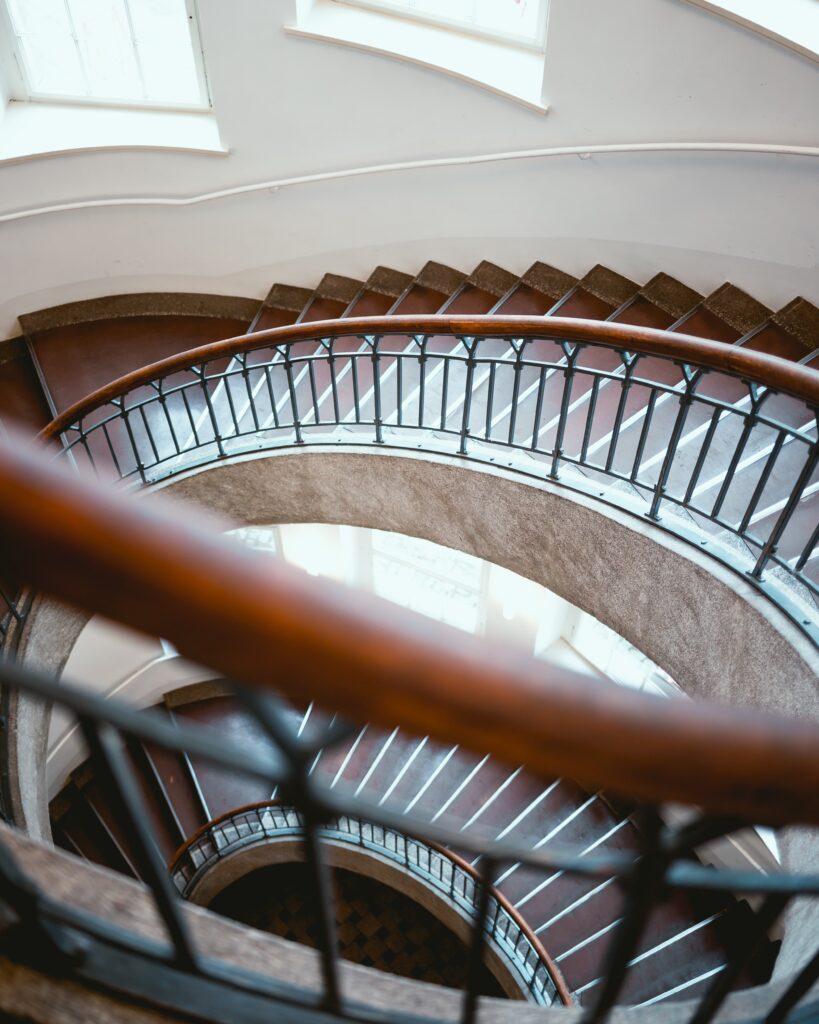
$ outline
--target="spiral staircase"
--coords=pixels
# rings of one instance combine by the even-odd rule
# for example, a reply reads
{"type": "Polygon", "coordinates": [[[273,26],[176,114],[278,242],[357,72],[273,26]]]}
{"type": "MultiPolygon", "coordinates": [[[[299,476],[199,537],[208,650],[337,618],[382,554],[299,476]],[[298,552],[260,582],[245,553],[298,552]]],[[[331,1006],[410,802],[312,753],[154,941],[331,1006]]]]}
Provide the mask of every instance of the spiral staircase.
{"type": "MultiPolygon", "coordinates": [[[[804,409],[809,370],[819,369],[819,310],[799,297],[775,313],[728,283],[705,297],[661,273],[641,286],[599,265],[579,280],[539,263],[520,277],[484,262],[469,275],[429,262],[415,277],[379,266],[365,282],[327,274],[314,290],[274,284],[263,303],[213,296],[124,296],[21,316],[23,333],[0,366],[0,416],[48,439],[58,460],[93,466],[103,479],[150,485],[220,461],[332,443],[424,448],[499,463],[597,498],[624,515],[646,517],[744,576],[815,641],[819,491],[816,409],[804,409]],[[507,318],[495,334],[485,317],[507,318]]],[[[640,857],[651,831],[637,806],[491,749],[426,734],[384,714],[369,722],[357,709],[338,706],[347,723],[340,739],[316,747],[307,772],[312,782],[344,801],[360,799],[398,819],[445,829],[450,851],[479,871],[491,858],[475,851],[500,840],[539,854],[563,844],[579,855],[640,857]]],[[[629,924],[622,879],[593,877],[512,860],[484,881],[541,944],[574,1003],[604,1015],[614,1002],[644,1007],[710,996],[723,975],[735,990],[767,982],[778,948],[767,930],[749,951],[745,940],[759,920],[744,891],[678,889],[654,905],[636,936],[614,997],[607,982],[613,940],[629,924]]],[[[132,741],[125,758],[167,868],[221,816],[278,798],[277,787],[147,741],[132,741]]],[[[49,807],[55,843],[73,855],[151,884],[138,838],[123,823],[98,757],[78,767],[49,807]]],[[[261,761],[272,749],[257,712],[225,685],[168,693],[158,713],[175,727],[208,726],[261,761]]],[[[284,718],[296,736],[331,732],[342,718],[288,694],[284,718]]],[[[29,610],[16,583],[38,581],[12,568],[1,590],[8,606],[2,630],[9,651],[18,643],[29,610]]],[[[693,848],[681,856],[698,865],[693,848]]]]}

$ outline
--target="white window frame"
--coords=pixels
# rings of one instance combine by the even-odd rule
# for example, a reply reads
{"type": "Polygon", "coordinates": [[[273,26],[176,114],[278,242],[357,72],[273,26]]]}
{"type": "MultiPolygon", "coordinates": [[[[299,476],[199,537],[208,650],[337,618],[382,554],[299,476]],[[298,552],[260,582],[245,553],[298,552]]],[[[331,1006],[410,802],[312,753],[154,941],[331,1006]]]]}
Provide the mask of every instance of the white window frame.
{"type": "Polygon", "coordinates": [[[536,0],[538,6],[537,27],[535,37],[486,29],[473,23],[426,11],[416,12],[410,7],[397,7],[388,0],[334,0],[332,2],[422,23],[508,44],[523,49],[532,50],[541,53],[545,51],[549,0],[536,0]]]}
{"type": "MultiPolygon", "coordinates": [[[[0,65],[2,65],[5,89],[10,100],[31,103],[57,104],[77,106],[118,108],[138,110],[152,110],[194,112],[210,111],[212,106],[204,58],[196,0],[185,0],[186,11],[199,92],[199,101],[189,104],[155,99],[135,100],[101,97],[90,95],[72,95],[35,92],[29,85],[23,57],[6,0],[0,0],[0,65]]],[[[128,0],[124,0],[127,10],[128,0]]]]}

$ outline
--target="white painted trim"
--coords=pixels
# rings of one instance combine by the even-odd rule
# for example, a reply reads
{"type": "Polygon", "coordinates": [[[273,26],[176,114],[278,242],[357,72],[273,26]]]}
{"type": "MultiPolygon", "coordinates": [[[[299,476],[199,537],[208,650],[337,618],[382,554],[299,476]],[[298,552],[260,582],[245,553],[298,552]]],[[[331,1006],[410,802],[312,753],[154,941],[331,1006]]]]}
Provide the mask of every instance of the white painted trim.
{"type": "Polygon", "coordinates": [[[284,188],[363,176],[415,170],[521,160],[571,156],[585,158],[598,155],[660,153],[727,153],[819,158],[819,147],[756,143],[708,142],[647,142],[643,143],[623,143],[587,146],[568,146],[456,156],[372,165],[264,181],[226,188],[216,191],[185,196],[132,196],[85,200],[32,207],[0,215],[0,223],[56,213],[108,207],[117,208],[135,206],[184,207],[265,191],[276,192],[284,188]]]}

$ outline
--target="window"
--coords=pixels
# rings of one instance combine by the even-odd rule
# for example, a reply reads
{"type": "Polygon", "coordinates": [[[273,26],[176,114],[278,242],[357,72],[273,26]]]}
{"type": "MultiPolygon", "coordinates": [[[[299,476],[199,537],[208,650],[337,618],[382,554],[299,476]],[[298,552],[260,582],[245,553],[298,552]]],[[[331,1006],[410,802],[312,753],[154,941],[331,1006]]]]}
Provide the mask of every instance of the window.
{"type": "Polygon", "coordinates": [[[547,0],[337,0],[352,5],[392,13],[441,26],[489,37],[518,45],[543,49],[545,36],[547,0]]]}
{"type": "Polygon", "coordinates": [[[13,43],[18,81],[11,83],[14,99],[197,109],[208,107],[209,102],[193,0],[0,0],[1,12],[13,43]]]}

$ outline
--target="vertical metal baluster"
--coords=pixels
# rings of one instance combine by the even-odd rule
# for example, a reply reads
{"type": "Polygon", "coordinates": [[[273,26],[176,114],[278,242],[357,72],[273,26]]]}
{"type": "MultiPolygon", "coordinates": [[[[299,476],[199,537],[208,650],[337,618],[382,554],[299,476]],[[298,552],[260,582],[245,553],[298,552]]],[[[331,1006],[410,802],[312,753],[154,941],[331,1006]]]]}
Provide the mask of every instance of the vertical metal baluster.
{"type": "Polygon", "coordinates": [[[660,817],[652,808],[643,808],[639,811],[641,830],[642,856],[622,879],[626,892],[626,899],[620,924],[615,929],[607,949],[601,974],[602,982],[595,1001],[582,1018],[582,1024],[598,1024],[605,1020],[614,1004],[625,980],[628,965],[635,953],[651,912],[657,902],[660,886],[669,858],[659,849],[660,817]]]}
{"type": "Polygon", "coordinates": [[[640,436],[635,454],[629,479],[633,482],[637,480],[648,435],[659,393],[656,388],[651,388],[640,436]]]}
{"type": "Polygon", "coordinates": [[[155,443],[151,426],[149,424],[145,411],[144,403],[140,403],[139,408],[140,414],[152,452],[154,456],[155,464],[160,462],[158,450],[155,443]]]}
{"type": "Polygon", "coordinates": [[[233,422],[234,432],[234,437],[238,437],[241,433],[231,386],[236,372],[230,372],[226,370],[222,375],[222,379],[224,386],[224,391],[227,398],[230,415],[233,422]]]}
{"type": "Polygon", "coordinates": [[[293,374],[293,363],[290,357],[290,345],[285,345],[283,364],[286,376],[291,407],[292,413],[292,424],[294,431],[297,445],[303,443],[303,437],[297,398],[293,374]]]}
{"type": "Polygon", "coordinates": [[[331,384],[331,390],[335,423],[340,424],[341,420],[337,380],[335,367],[337,356],[334,350],[336,339],[330,338],[326,343],[331,384]]]}
{"type": "Polygon", "coordinates": [[[464,395],[463,412],[460,436],[459,454],[467,455],[467,439],[469,435],[469,425],[474,383],[474,372],[477,364],[475,359],[478,342],[475,338],[462,337],[460,340],[467,351],[466,369],[467,367],[464,395]]]}
{"type": "Polygon", "coordinates": [[[271,364],[268,363],[263,366],[263,370],[271,409],[271,414],[273,421],[274,428],[278,429],[280,425],[277,406],[277,401],[273,385],[271,369],[271,364]]]}
{"type": "Polygon", "coordinates": [[[419,364],[418,410],[418,427],[421,428],[424,424],[425,400],[426,374],[426,365],[428,358],[428,354],[426,350],[428,341],[428,336],[423,336],[420,342],[420,350],[418,358],[419,364]]]}
{"type": "Polygon", "coordinates": [[[476,1014],[483,969],[483,961],[485,949],[491,885],[496,863],[492,858],[487,858],[483,863],[481,869],[481,878],[477,901],[476,912],[469,953],[466,984],[463,1001],[461,1019],[462,1024],[474,1024],[476,1014]]]}
{"type": "MultiPolygon", "coordinates": [[[[358,363],[356,353],[351,353],[350,358],[351,375],[353,390],[353,394],[355,418],[356,423],[361,423],[358,363]]],[[[364,340],[359,338],[362,342],[364,340]]]]}
{"type": "Polygon", "coordinates": [[[320,416],[314,364],[315,356],[308,356],[307,361],[308,377],[315,422],[317,425],[320,421],[320,416]]]}
{"type": "Polygon", "coordinates": [[[530,447],[533,451],[537,449],[539,444],[539,437],[542,424],[541,424],[543,404],[545,392],[545,384],[547,369],[545,366],[541,366],[538,382],[538,389],[533,424],[532,439],[530,447]]]}
{"type": "Polygon", "coordinates": [[[212,402],[206,374],[206,366],[202,364],[197,371],[199,378],[199,385],[203,394],[208,412],[218,452],[221,458],[226,455],[215,411],[212,402]]]}
{"type": "Polygon", "coordinates": [[[819,953],[818,951],[799,973],[765,1018],[763,1024],[785,1024],[790,1013],[799,1002],[813,987],[819,979],[819,953]]]}
{"type": "Polygon", "coordinates": [[[610,473],[614,460],[627,402],[628,396],[632,383],[632,378],[638,357],[632,355],[628,352],[620,352],[625,369],[624,375],[621,379],[621,391],[612,431],[611,440],[609,444],[609,450],[605,465],[605,471],[610,473]]]}
{"type": "MultiPolygon", "coordinates": [[[[819,462],[819,441],[814,441],[795,485],[769,537],[760,554],[751,576],[759,580],[770,557],[775,553],[782,536],[819,462]]],[[[819,427],[819,414],[817,414],[817,427],[819,427]]]]}
{"type": "Polygon", "coordinates": [[[318,824],[310,811],[304,811],[304,834],[305,860],[313,878],[316,915],[319,929],[319,939],[325,995],[325,1003],[330,1011],[337,1014],[341,1012],[340,985],[338,975],[338,951],[335,925],[334,902],[330,873],[318,833],[318,824]]]}
{"type": "Polygon", "coordinates": [[[561,407],[553,452],[552,463],[549,476],[553,479],[558,479],[558,472],[559,460],[563,453],[563,444],[567,419],[569,410],[577,357],[580,352],[580,347],[576,345],[573,349],[567,342],[561,341],[560,344],[566,360],[566,364],[563,370],[564,380],[564,385],[561,403],[561,407]]]}
{"type": "Polygon", "coordinates": [[[400,353],[396,357],[396,380],[397,400],[396,423],[399,427],[403,425],[403,364],[404,358],[400,353]]]}
{"type": "Polygon", "coordinates": [[[512,446],[514,442],[515,428],[516,424],[520,389],[520,381],[522,370],[522,356],[523,346],[525,342],[521,340],[519,348],[511,339],[510,342],[515,350],[515,362],[513,370],[513,390],[510,405],[510,420],[507,438],[508,445],[512,446]]]}
{"type": "Polygon", "coordinates": [[[375,439],[375,443],[383,443],[382,414],[380,380],[380,355],[378,349],[381,338],[377,336],[372,338],[370,342],[371,346],[372,371],[373,375],[373,392],[375,439]]]}
{"type": "Polygon", "coordinates": [[[143,483],[146,481],[145,468],[142,461],[129,419],[129,411],[125,408],[124,403],[120,402],[119,406],[121,414],[132,449],[138,474],[143,483]]]}
{"type": "Polygon", "coordinates": [[[450,358],[456,358],[445,355],[439,356],[443,361],[443,377],[440,416],[440,428],[442,431],[446,430],[446,417],[448,400],[450,369],[450,358]]]}
{"type": "Polygon", "coordinates": [[[601,380],[600,376],[595,375],[589,400],[585,426],[579,461],[581,465],[585,464],[591,437],[591,434],[601,380]]]}
{"type": "Polygon", "coordinates": [[[191,429],[194,442],[194,447],[200,447],[202,443],[200,439],[193,414],[188,397],[188,389],[196,386],[196,382],[184,385],[180,390],[183,402],[191,429]]]}
{"type": "Polygon", "coordinates": [[[486,418],[485,423],[485,439],[490,441],[492,428],[492,416],[496,378],[496,363],[493,359],[489,365],[489,374],[487,390],[486,418]]]}
{"type": "Polygon", "coordinates": [[[766,897],[753,922],[743,934],[739,949],[725,969],[720,973],[709,987],[699,1005],[689,1024],[708,1024],[712,1020],[738,980],[743,969],[759,945],[767,935],[768,930],[780,916],[789,901],[789,896],[784,894],[771,894],[766,897]]]}
{"type": "Polygon", "coordinates": [[[819,523],[818,523],[802,552],[794,568],[795,573],[800,573],[809,559],[814,548],[819,540],[819,523]]]}
{"type": "Polygon", "coordinates": [[[174,960],[185,969],[197,970],[198,960],[188,928],[181,911],[179,897],[173,887],[154,838],[147,825],[147,813],[124,756],[119,736],[110,725],[80,717],[79,723],[92,759],[101,765],[100,782],[111,789],[113,805],[123,809],[122,826],[139,856],[141,870],[151,888],[159,911],[174,947],[174,960]]]}
{"type": "Polygon", "coordinates": [[[751,434],[758,421],[758,412],[760,401],[755,384],[750,384],[749,389],[751,400],[751,411],[746,415],[741,435],[730,461],[721,486],[709,517],[713,520],[718,521],[718,517],[751,434]]]}
{"type": "Polygon", "coordinates": [[[745,534],[751,519],[762,496],[785,440],[785,433],[780,431],[766,462],[739,526],[738,531],[742,537],[745,534]]]}
{"type": "Polygon", "coordinates": [[[717,428],[725,411],[718,407],[713,410],[711,419],[683,499],[683,504],[688,507],[700,476],[717,428]]]}
{"type": "Polygon", "coordinates": [[[164,380],[160,380],[158,388],[158,401],[164,413],[174,447],[177,455],[181,454],[181,448],[171,414],[167,406],[167,395],[164,390],[164,380]]]}
{"type": "Polygon", "coordinates": [[[117,475],[121,478],[123,477],[123,473],[108,431],[107,423],[103,423],[101,426],[102,432],[107,444],[117,475]]]}
{"type": "Polygon", "coordinates": [[[248,353],[243,353],[240,358],[241,372],[244,381],[246,394],[248,399],[248,404],[253,422],[255,432],[260,431],[260,425],[257,412],[254,393],[250,381],[250,372],[248,368],[247,361],[248,353]]]}
{"type": "Polygon", "coordinates": [[[668,479],[673,461],[676,455],[690,407],[694,399],[696,386],[702,374],[701,370],[692,370],[688,364],[682,364],[682,370],[686,386],[684,392],[680,395],[679,407],[668,446],[654,490],[654,495],[650,509],[647,515],[651,520],[659,521],[659,511],[666,489],[668,479]]]}

